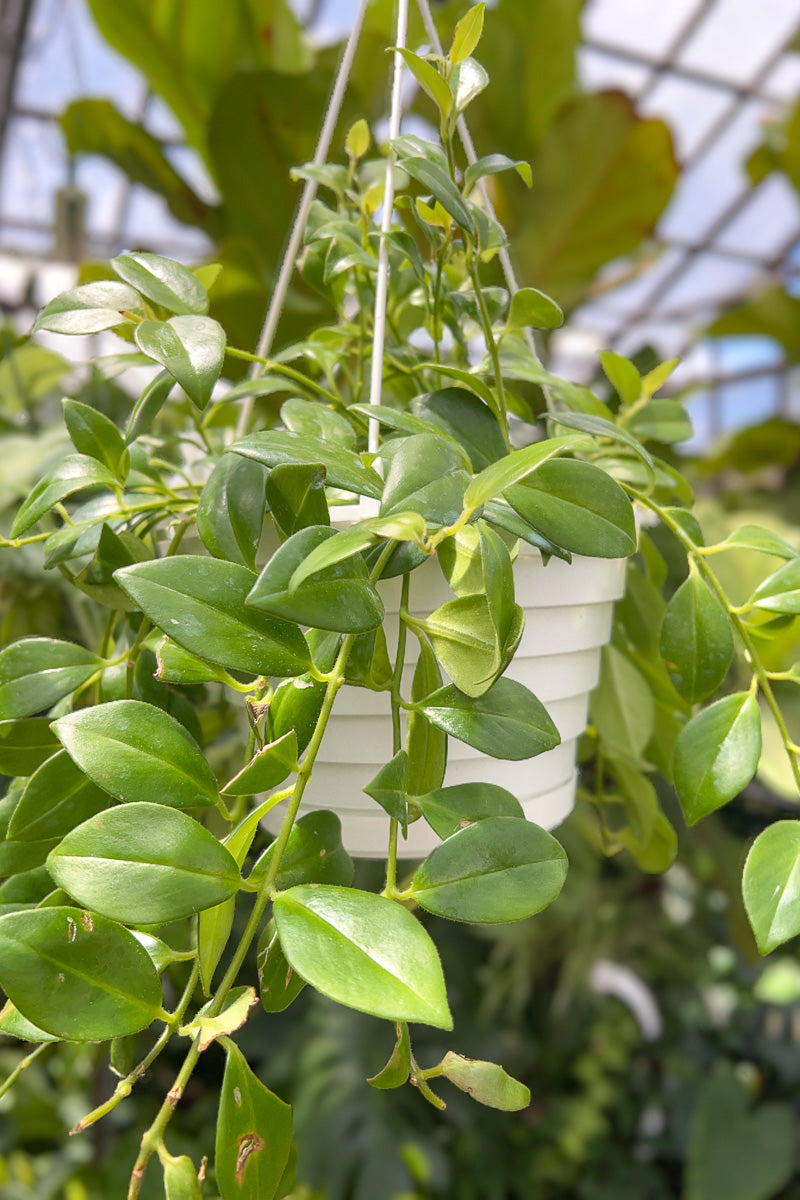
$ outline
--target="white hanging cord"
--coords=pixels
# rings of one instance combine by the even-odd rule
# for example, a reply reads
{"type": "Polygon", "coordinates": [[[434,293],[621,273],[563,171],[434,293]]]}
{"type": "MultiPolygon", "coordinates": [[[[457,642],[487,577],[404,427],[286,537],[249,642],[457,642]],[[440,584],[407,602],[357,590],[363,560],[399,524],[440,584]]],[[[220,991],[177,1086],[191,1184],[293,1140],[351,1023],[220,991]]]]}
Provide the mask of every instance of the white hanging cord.
{"type": "MultiPolygon", "coordinates": [[[[428,0],[416,0],[425,30],[433,51],[439,56],[443,56],[443,49],[432,16],[428,0]]],[[[519,286],[511,259],[507,247],[503,246],[499,251],[499,258],[504,278],[510,295],[515,295],[519,290],[519,286]]],[[[468,162],[472,166],[477,160],[477,154],[465,119],[462,113],[457,122],[457,131],[468,162]]],[[[485,181],[482,177],[478,182],[478,187],[486,212],[491,219],[497,220],[495,211],[485,181]]],[[[529,349],[538,362],[539,358],[532,332],[527,326],[523,332],[529,349]]]]}
{"type": "MultiPolygon", "coordinates": [[[[266,358],[270,353],[289,287],[311,207],[319,187],[316,180],[307,179],[305,183],[282,261],[278,277],[259,338],[256,353],[261,358],[266,358]]],[[[361,0],[338,70],[312,162],[315,167],[320,167],[327,161],[329,149],[340,113],[369,0],[361,0]]],[[[250,396],[242,404],[236,429],[237,438],[245,435],[256,397],[250,396]]],[[[252,364],[248,373],[250,379],[256,378],[262,371],[261,364],[252,364]]]]}
{"type": "MultiPolygon", "coordinates": [[[[389,269],[388,260],[388,236],[391,230],[394,199],[394,152],[390,144],[386,165],[380,245],[375,297],[369,404],[373,405],[380,404],[382,384],[386,322],[386,311],[389,269]]],[[[398,0],[394,63],[394,73],[392,86],[389,128],[390,143],[399,137],[401,118],[401,92],[403,69],[403,59],[399,51],[406,47],[408,20],[408,0],[398,0]]],[[[369,419],[368,448],[372,454],[378,451],[380,423],[375,419],[369,419]]]]}

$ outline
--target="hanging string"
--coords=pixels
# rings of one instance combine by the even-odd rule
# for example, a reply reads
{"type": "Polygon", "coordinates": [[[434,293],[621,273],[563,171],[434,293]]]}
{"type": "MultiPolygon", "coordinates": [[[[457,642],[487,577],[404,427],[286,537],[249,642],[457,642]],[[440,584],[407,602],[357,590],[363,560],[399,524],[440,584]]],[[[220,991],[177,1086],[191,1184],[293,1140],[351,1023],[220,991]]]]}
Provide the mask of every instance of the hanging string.
{"type": "MultiPolygon", "coordinates": [[[[261,358],[267,358],[271,350],[304,234],[309,214],[318,189],[317,180],[306,179],[289,238],[287,242],[278,276],[257,344],[256,354],[261,358]]],[[[354,23],[342,56],[312,162],[315,167],[320,167],[326,162],[348,84],[365,14],[369,0],[360,0],[354,23]]],[[[236,429],[236,438],[246,434],[256,397],[250,396],[242,404],[236,429]]],[[[255,379],[261,372],[260,364],[253,364],[248,376],[255,379]]]]}

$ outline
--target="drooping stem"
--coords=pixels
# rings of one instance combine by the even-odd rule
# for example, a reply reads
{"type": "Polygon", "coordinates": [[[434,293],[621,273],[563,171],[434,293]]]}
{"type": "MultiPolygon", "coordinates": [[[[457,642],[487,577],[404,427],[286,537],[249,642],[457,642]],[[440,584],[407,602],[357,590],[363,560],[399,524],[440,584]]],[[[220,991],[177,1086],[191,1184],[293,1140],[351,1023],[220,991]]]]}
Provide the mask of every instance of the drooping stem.
{"type": "Polygon", "coordinates": [[[56,1043],[50,1042],[42,1042],[35,1047],[32,1051],[22,1058],[14,1069],[0,1086],[0,1099],[9,1091],[20,1076],[47,1048],[56,1043]]]}
{"type": "MultiPolygon", "coordinates": [[[[397,649],[391,685],[391,704],[393,739],[393,755],[397,755],[402,748],[401,709],[401,688],[407,638],[407,625],[398,613],[398,632],[397,649]]],[[[390,821],[389,842],[387,860],[385,894],[392,897],[396,891],[397,875],[397,854],[399,830],[399,823],[393,817],[390,821]]],[[[409,603],[410,583],[410,574],[405,573],[402,580],[399,612],[407,612],[409,603]]]]}
{"type": "Polygon", "coordinates": [[[479,309],[486,347],[492,363],[499,410],[500,424],[506,444],[510,449],[508,433],[508,421],[507,408],[498,347],[494,337],[491,320],[482,290],[477,264],[474,257],[469,265],[469,272],[473,285],[479,309]]]}

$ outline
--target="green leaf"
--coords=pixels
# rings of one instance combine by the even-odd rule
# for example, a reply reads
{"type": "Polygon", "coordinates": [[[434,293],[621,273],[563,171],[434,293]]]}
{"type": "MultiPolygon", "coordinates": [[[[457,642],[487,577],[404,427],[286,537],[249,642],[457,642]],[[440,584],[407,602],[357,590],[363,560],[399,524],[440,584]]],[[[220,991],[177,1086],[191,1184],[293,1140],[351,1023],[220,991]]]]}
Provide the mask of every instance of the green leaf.
{"type": "Polygon", "coordinates": [[[26,1041],[37,1042],[54,1042],[60,1039],[40,1029],[23,1017],[10,1001],[7,1001],[0,1014],[0,1033],[26,1041]]]}
{"type": "Polygon", "coordinates": [[[417,1021],[445,1029],[452,1028],[441,965],[434,944],[417,920],[398,904],[383,897],[357,890],[324,886],[299,886],[278,896],[274,903],[274,914],[284,952],[293,969],[320,992],[339,1003],[390,1020],[417,1021]]]}
{"type": "Polygon", "coordinates": [[[661,631],[660,651],[666,662],[674,685],[681,696],[691,704],[701,701],[717,689],[724,680],[733,659],[734,649],[733,636],[728,618],[721,603],[697,573],[692,572],[674,594],[667,607],[661,631]]]}
{"type": "Polygon", "coordinates": [[[157,667],[156,680],[160,682],[187,685],[210,682],[226,682],[229,678],[223,669],[188,652],[165,635],[161,637],[156,632],[155,641],[147,640],[156,657],[157,667]]]}
{"type": "Polygon", "coordinates": [[[429,362],[420,365],[439,374],[456,380],[479,397],[498,421],[500,420],[500,413],[498,401],[490,388],[477,374],[460,367],[442,363],[429,362]]]}
{"type": "Polygon", "coordinates": [[[557,329],[564,323],[564,314],[558,304],[548,296],[534,288],[522,288],[512,296],[507,325],[509,330],[531,327],[535,329],[557,329]]]}
{"type": "Polygon", "coordinates": [[[329,567],[353,557],[370,547],[377,538],[399,541],[414,541],[421,544],[426,534],[426,521],[418,512],[399,512],[386,517],[369,518],[337,532],[333,536],[323,541],[301,562],[292,575],[289,586],[292,593],[311,576],[329,567]]]}
{"type": "Polygon", "coordinates": [[[326,469],[322,466],[285,465],[275,467],[268,473],[266,485],[266,499],[279,533],[285,538],[308,526],[331,524],[325,494],[326,469]]]}
{"type": "Polygon", "coordinates": [[[77,1041],[101,1041],[134,1033],[151,1024],[161,1009],[161,988],[158,975],[146,951],[128,930],[115,922],[73,907],[52,907],[8,914],[0,918],[0,985],[14,1005],[29,1021],[56,1037],[77,1041]]]}
{"type": "Polygon", "coordinates": [[[744,903],[761,955],[768,954],[800,932],[800,821],[782,820],[772,824],[760,833],[751,847],[745,864],[742,883],[744,903]]]}
{"type": "Polygon", "coordinates": [[[73,399],[66,399],[63,403],[64,420],[75,449],[81,454],[94,458],[109,469],[115,476],[124,478],[127,472],[128,458],[124,441],[116,426],[108,417],[85,404],[73,399]]]}
{"type": "Polygon", "coordinates": [[[405,837],[407,833],[408,819],[408,811],[406,799],[408,772],[408,756],[405,750],[399,750],[388,763],[383,766],[372,780],[364,786],[363,791],[378,803],[391,818],[399,822],[405,837]]]}
{"type": "Polygon", "coordinates": [[[56,464],[36,485],[16,514],[10,534],[15,538],[23,534],[58,503],[76,492],[101,486],[113,491],[119,487],[117,479],[104,465],[93,458],[85,455],[75,454],[66,457],[56,464]]]}
{"type": "Polygon", "coordinates": [[[316,400],[312,401],[294,397],[285,401],[281,407],[280,414],[283,422],[288,430],[299,435],[308,435],[329,443],[353,450],[356,443],[356,436],[353,427],[347,418],[316,400]]]}
{"type": "Polygon", "coordinates": [[[755,775],[761,751],[761,722],[757,700],[750,692],[741,692],[725,697],[694,716],[680,733],[675,749],[673,764],[674,785],[688,824],[692,825],[737,796],[755,775]]]}
{"type": "Polygon", "coordinates": [[[283,952],[275,923],[272,919],[264,927],[257,948],[257,963],[261,1003],[267,1013],[283,1012],[306,986],[305,981],[294,972],[283,952]]]}
{"type": "Polygon", "coordinates": [[[498,923],[522,920],[540,911],[552,902],[560,891],[567,873],[567,859],[564,850],[552,836],[537,826],[516,817],[488,817],[455,833],[435,848],[416,872],[412,884],[414,898],[421,907],[439,916],[471,923],[498,923]]]}
{"type": "Polygon", "coordinates": [[[175,1158],[165,1158],[162,1163],[164,1179],[165,1200],[202,1200],[202,1188],[197,1176],[194,1164],[188,1156],[183,1155],[175,1158]]]}
{"type": "Polygon", "coordinates": [[[135,330],[136,343],[142,351],[164,367],[183,389],[192,402],[202,411],[211,399],[213,389],[222,372],[226,343],[224,330],[214,319],[203,316],[175,316],[164,322],[147,320],[140,323],[135,330]]]}
{"type": "Polygon", "coordinates": [[[0,721],[0,775],[17,776],[30,776],[49,758],[61,748],[51,728],[49,718],[33,717],[0,721]]]}
{"type": "MultiPolygon", "coordinates": [[[[341,821],[335,813],[323,810],[308,812],[296,822],[289,837],[275,882],[277,889],[286,890],[300,884],[334,884],[348,887],[353,880],[354,864],[341,843],[341,821]]],[[[256,861],[248,880],[251,884],[263,879],[270,869],[274,856],[275,842],[256,861]]]]}
{"type": "MultiPolygon", "coordinates": [[[[479,179],[511,169],[515,169],[529,189],[532,185],[532,175],[530,164],[523,160],[514,160],[503,154],[494,153],[483,157],[468,166],[464,174],[464,190],[466,194],[470,193],[479,179]]],[[[523,289],[532,291],[535,289],[523,289]]]]}
{"type": "Polygon", "coordinates": [[[445,686],[419,702],[419,709],[428,720],[448,734],[495,758],[514,760],[526,759],[553,748],[561,742],[558,731],[541,703],[523,684],[502,677],[486,692],[476,699],[466,696],[454,686],[445,686]]]}
{"type": "Polygon", "coordinates": [[[45,637],[24,638],[0,651],[0,721],[30,716],[48,709],[63,697],[69,694],[86,682],[101,667],[101,660],[91,652],[76,644],[45,637]]]}
{"type": "Polygon", "coordinates": [[[522,517],[549,538],[571,552],[594,557],[613,558],[624,557],[636,552],[636,532],[632,506],[624,490],[601,469],[584,462],[569,460],[555,460],[542,463],[528,480],[505,490],[505,498],[522,517]]]}
{"type": "Polygon", "coordinates": [[[409,511],[421,514],[427,521],[441,525],[454,524],[461,512],[464,491],[469,483],[469,477],[462,464],[460,453],[448,441],[433,434],[418,434],[404,439],[393,457],[387,474],[380,511],[382,517],[409,511]]]}
{"type": "Polygon", "coordinates": [[[756,525],[746,524],[737,529],[716,546],[734,549],[744,549],[753,550],[772,555],[787,560],[798,558],[797,551],[781,537],[771,530],[756,525]]]}
{"type": "Polygon", "coordinates": [[[464,496],[464,511],[474,512],[486,502],[499,497],[508,488],[517,483],[543,464],[547,460],[564,450],[576,446],[577,438],[569,436],[545,440],[515,451],[481,471],[471,482],[464,496]]]}
{"type": "Polygon", "coordinates": [[[155,304],[178,316],[203,315],[208,313],[209,303],[205,289],[194,274],[177,262],[155,254],[140,251],[121,255],[111,260],[111,266],[118,276],[155,304]]]}
{"type": "Polygon", "coordinates": [[[446,603],[419,624],[426,634],[442,667],[460,691],[471,697],[481,696],[489,689],[500,667],[502,647],[487,599],[484,595],[465,595],[446,603]]]}
{"type": "Polygon", "coordinates": [[[227,1058],[220,1099],[216,1136],[215,1164],[217,1185],[224,1200],[275,1200],[290,1154],[292,1142],[292,1109],[262,1084],[250,1070],[244,1057],[235,1044],[226,1038],[224,1042],[227,1058]]]}
{"type": "Polygon", "coordinates": [[[459,190],[444,170],[426,158],[418,157],[401,157],[399,166],[425,187],[460,227],[470,235],[474,235],[474,226],[471,214],[459,190]]]}
{"type": "Polygon", "coordinates": [[[453,106],[453,99],[446,82],[434,65],[425,59],[406,49],[397,50],[402,56],[407,66],[421,88],[437,106],[442,117],[447,118],[453,106]]]}
{"type": "Polygon", "coordinates": [[[449,60],[452,66],[461,62],[471,55],[479,42],[483,29],[484,15],[486,6],[484,2],[475,5],[457,22],[451,47],[449,53],[449,60]]]}
{"type": "Polygon", "coordinates": [[[800,614],[800,558],[794,558],[771,575],[758,586],[750,599],[749,604],[754,607],[765,611],[795,615],[800,614]]]}
{"type": "MultiPolygon", "coordinates": [[[[408,791],[412,794],[424,794],[440,787],[443,781],[447,762],[447,734],[430,723],[420,710],[415,708],[408,713],[406,748],[408,756],[408,791]]],[[[412,682],[411,702],[418,702],[441,686],[442,679],[434,653],[426,641],[421,638],[418,659],[412,682]]]]}
{"type": "Polygon", "coordinates": [[[604,416],[591,412],[580,411],[576,412],[566,412],[560,411],[551,415],[550,420],[560,425],[590,434],[594,438],[606,438],[621,443],[631,450],[646,466],[651,479],[655,477],[655,462],[651,455],[627,429],[604,416]]]}
{"type": "Polygon", "coordinates": [[[285,780],[291,772],[296,769],[298,754],[297,736],[295,730],[291,730],[280,738],[261,748],[238,774],[226,784],[222,791],[223,795],[250,796],[272,789],[285,780]]]}
{"type": "Polygon", "coordinates": [[[144,306],[138,293],[124,284],[110,281],[100,281],[76,287],[60,295],[46,305],[37,318],[33,331],[38,332],[44,330],[55,333],[80,335],[97,333],[130,322],[131,318],[124,314],[129,313],[144,317],[144,306]]]}
{"type": "MultiPolygon", "coordinates": [[[[556,557],[568,563],[573,560],[570,553],[552,542],[532,527],[504,502],[488,501],[483,507],[483,517],[492,527],[501,529],[524,541],[540,550],[545,566],[550,557],[556,557]]],[[[441,560],[441,548],[439,554],[441,560]]]]}
{"type": "Polygon", "coordinates": [[[207,550],[216,558],[238,563],[254,571],[256,555],[260,540],[266,507],[265,493],[267,472],[262,464],[226,452],[221,456],[203,489],[198,505],[196,518],[198,532],[207,550]]]}
{"type": "Polygon", "coordinates": [[[125,433],[125,444],[130,446],[141,434],[150,430],[153,422],[163,406],[175,384],[175,380],[169,372],[161,371],[145,388],[130,414],[125,433]]]}
{"type": "Polygon", "coordinates": [[[480,1103],[502,1111],[518,1111],[530,1105],[530,1090],[508,1074],[498,1065],[487,1061],[468,1059],[449,1051],[440,1064],[441,1074],[456,1086],[480,1103]]]}
{"type": "Polygon", "coordinates": [[[309,743],[321,711],[327,686],[305,674],[296,678],[283,681],[277,686],[268,714],[269,727],[273,740],[280,739],[293,730],[296,734],[299,754],[303,753],[309,743]]]}
{"type": "Polygon", "coordinates": [[[128,803],[99,814],[70,832],[50,854],[46,864],[56,884],[82,904],[111,919],[131,924],[151,925],[176,920],[221,903],[236,893],[241,882],[238,867],[230,853],[213,835],[188,816],[161,803],[128,803]]]}
{"type": "Polygon", "coordinates": [[[46,760],[30,778],[15,809],[8,827],[8,838],[15,841],[32,842],[62,837],[78,824],[107,808],[110,802],[109,796],[88,779],[63,749],[46,760]]]}
{"type": "Polygon", "coordinates": [[[497,817],[511,817],[524,819],[523,810],[518,800],[504,788],[490,783],[470,783],[438,789],[421,796],[414,796],[414,801],[425,819],[441,839],[445,839],[474,823],[497,817]]]}
{"type": "Polygon", "coordinates": [[[245,599],[255,583],[255,575],[240,565],[198,556],[175,556],[122,569],[116,573],[117,582],[136,602],[148,618],[187,650],[229,669],[264,675],[285,676],[300,674],[310,666],[307,643],[295,625],[258,612],[245,606],[245,599]]]}
{"type": "Polygon", "coordinates": [[[601,351],[599,355],[604,372],[617,393],[623,404],[630,406],[640,399],[642,391],[642,382],[639,372],[633,363],[629,360],[612,351],[601,351]]]}
{"type": "Polygon", "coordinates": [[[330,445],[322,440],[307,434],[300,435],[281,431],[269,431],[249,435],[229,447],[232,452],[257,460],[270,468],[291,465],[311,466],[322,465],[327,471],[327,485],[378,499],[382,495],[383,482],[380,476],[373,470],[364,466],[357,454],[340,446],[330,445]]]}
{"type": "Polygon", "coordinates": [[[366,120],[362,118],[352,124],[345,138],[345,148],[349,157],[357,159],[363,157],[369,148],[371,139],[370,129],[366,120]]]}
{"type": "Polygon", "coordinates": [[[366,1081],[376,1090],[390,1090],[403,1086],[408,1080],[411,1069],[411,1048],[407,1023],[398,1023],[398,1032],[396,1044],[390,1057],[386,1064],[380,1072],[366,1081]]]}
{"type": "Polygon", "coordinates": [[[649,439],[668,444],[672,444],[687,440],[692,437],[694,431],[691,418],[679,402],[670,400],[651,400],[643,409],[631,415],[628,426],[635,435],[643,440],[649,439]]]}
{"type": "Polygon", "coordinates": [[[264,568],[247,596],[247,605],[268,613],[317,628],[349,633],[364,633],[381,625],[384,613],[383,603],[370,579],[362,557],[352,557],[315,573],[296,588],[291,588],[292,577],[305,558],[323,542],[336,536],[335,531],[325,525],[299,530],[277,550],[264,568]]]}
{"type": "Polygon", "coordinates": [[[218,803],[216,781],[198,745],[182,725],[165,711],[138,700],[118,700],[73,712],[53,723],[53,729],[69,754],[85,774],[104,790],[119,800],[130,803],[140,801],[180,808],[204,807],[218,803]]]}
{"type": "Polygon", "coordinates": [[[473,471],[481,471],[491,463],[505,457],[507,450],[500,426],[491,411],[471,391],[454,387],[437,390],[412,401],[412,409],[417,416],[438,427],[462,446],[467,451],[473,471]]]}
{"type": "Polygon", "coordinates": [[[591,718],[606,752],[627,762],[638,762],[643,754],[653,733],[655,718],[654,700],[647,680],[626,655],[612,644],[603,648],[600,681],[591,698],[591,718]]]}

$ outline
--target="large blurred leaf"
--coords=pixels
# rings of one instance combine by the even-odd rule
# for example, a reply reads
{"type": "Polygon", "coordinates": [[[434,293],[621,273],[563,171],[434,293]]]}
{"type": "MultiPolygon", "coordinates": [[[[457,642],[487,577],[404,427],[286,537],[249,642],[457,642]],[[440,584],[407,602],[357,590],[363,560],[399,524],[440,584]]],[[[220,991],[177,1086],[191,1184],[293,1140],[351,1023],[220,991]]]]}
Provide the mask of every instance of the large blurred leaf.
{"type": "Polygon", "coordinates": [[[800,361],[800,299],[790,295],[782,288],[773,288],[761,292],[749,300],[723,313],[706,331],[710,337],[732,337],[747,336],[772,338],[783,347],[791,361],[800,361]]]}

